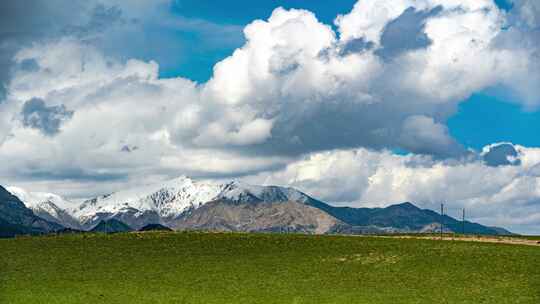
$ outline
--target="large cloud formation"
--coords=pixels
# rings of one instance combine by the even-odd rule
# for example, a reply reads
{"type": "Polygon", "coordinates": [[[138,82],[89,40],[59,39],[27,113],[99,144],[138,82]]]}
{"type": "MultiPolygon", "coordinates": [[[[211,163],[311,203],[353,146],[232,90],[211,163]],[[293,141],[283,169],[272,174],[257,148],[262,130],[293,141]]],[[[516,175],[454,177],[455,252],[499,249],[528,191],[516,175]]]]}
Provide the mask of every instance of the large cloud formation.
{"type": "MultiPolygon", "coordinates": [[[[305,157],[312,157],[323,165],[330,160],[320,156],[353,155],[351,162],[360,166],[371,157],[398,159],[396,166],[400,168],[416,159],[428,160],[420,167],[408,166],[406,173],[438,176],[438,168],[450,162],[464,163],[464,167],[481,164],[485,170],[519,170],[525,161],[510,166],[495,155],[496,166],[489,166],[451,137],[445,122],[456,112],[457,105],[473,93],[500,86],[527,109],[536,109],[540,104],[540,55],[538,6],[534,0],[517,0],[509,13],[499,9],[492,0],[360,0],[349,13],[335,18],[336,31],[329,25],[319,22],[314,14],[306,10],[277,8],[267,20],[256,20],[244,28],[245,44],[228,57],[215,65],[213,75],[207,83],[197,83],[185,78],[159,78],[159,65],[155,61],[125,60],[104,51],[103,42],[119,35],[108,36],[107,25],[130,27],[134,21],[129,15],[144,12],[148,2],[134,2],[131,7],[120,3],[112,7],[95,5],[85,23],[70,27],[55,37],[40,40],[16,52],[4,100],[0,105],[0,157],[4,163],[0,175],[14,181],[43,180],[73,181],[63,191],[84,196],[83,184],[105,181],[110,188],[124,177],[134,179],[162,177],[182,173],[203,177],[243,176],[292,168],[305,157]],[[404,157],[388,154],[394,148],[411,152],[417,156],[404,157]]],[[[429,196],[414,196],[399,187],[390,198],[372,195],[336,189],[334,195],[324,195],[338,202],[380,202],[407,198],[428,202],[429,196]]],[[[467,173],[458,166],[449,166],[451,176],[467,173]]],[[[356,179],[358,189],[373,187],[365,179],[356,179]]]]}

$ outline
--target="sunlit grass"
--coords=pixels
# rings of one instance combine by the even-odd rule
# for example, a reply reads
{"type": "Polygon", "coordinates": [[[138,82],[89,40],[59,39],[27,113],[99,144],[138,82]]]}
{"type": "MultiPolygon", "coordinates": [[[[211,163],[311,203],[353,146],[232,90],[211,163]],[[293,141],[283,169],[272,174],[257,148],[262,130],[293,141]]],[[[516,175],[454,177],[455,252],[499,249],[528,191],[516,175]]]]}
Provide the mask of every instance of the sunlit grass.
{"type": "Polygon", "coordinates": [[[135,233],[111,235],[89,234],[24,238],[0,240],[0,303],[431,303],[540,303],[540,247],[528,246],[451,241],[365,237],[288,235],[271,234],[163,233],[135,233]]]}

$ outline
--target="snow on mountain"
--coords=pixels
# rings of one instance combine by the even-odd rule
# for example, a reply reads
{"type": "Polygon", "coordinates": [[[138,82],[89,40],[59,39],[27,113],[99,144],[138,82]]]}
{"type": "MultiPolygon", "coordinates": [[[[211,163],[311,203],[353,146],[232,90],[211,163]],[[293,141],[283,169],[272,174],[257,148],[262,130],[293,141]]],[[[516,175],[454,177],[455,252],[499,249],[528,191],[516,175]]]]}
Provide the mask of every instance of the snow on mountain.
{"type": "Polygon", "coordinates": [[[104,213],[113,214],[125,211],[129,209],[134,209],[140,211],[154,211],[161,217],[169,217],[178,215],[190,208],[196,208],[218,196],[225,186],[224,184],[200,181],[195,181],[183,176],[166,182],[129,189],[102,196],[83,202],[79,207],[74,210],[74,215],[80,218],[87,218],[99,213],[104,213]]]}
{"type": "Polygon", "coordinates": [[[39,216],[71,228],[80,228],[89,229],[102,220],[114,218],[121,219],[136,227],[151,223],[162,222],[179,217],[186,211],[196,209],[208,202],[216,200],[225,200],[242,203],[271,202],[280,202],[293,201],[305,203],[309,200],[308,196],[294,189],[274,186],[257,186],[236,181],[225,183],[193,180],[184,176],[168,181],[124,190],[101,196],[79,203],[71,202],[57,195],[49,193],[29,192],[17,187],[9,187],[8,190],[22,201],[39,216]]]}
{"type": "Polygon", "coordinates": [[[32,208],[40,206],[46,203],[53,204],[59,208],[64,209],[69,209],[75,207],[74,203],[67,200],[58,195],[52,193],[38,192],[29,192],[21,188],[17,187],[7,187],[6,189],[11,193],[19,198],[28,208],[32,208]]]}
{"type": "Polygon", "coordinates": [[[228,200],[238,202],[250,202],[254,201],[271,202],[280,202],[293,201],[302,203],[306,203],[309,199],[309,197],[303,193],[295,189],[275,186],[264,186],[252,185],[236,181],[230,182],[232,183],[227,184],[223,191],[219,194],[217,198],[227,199],[228,200]]]}
{"type": "Polygon", "coordinates": [[[6,189],[12,194],[19,198],[25,205],[28,208],[32,210],[34,214],[48,221],[57,223],[70,228],[80,228],[77,218],[76,220],[72,215],[73,210],[78,204],[69,201],[56,194],[41,192],[30,192],[18,187],[7,187],[6,189]]]}
{"type": "Polygon", "coordinates": [[[174,217],[191,208],[198,208],[203,204],[218,199],[227,199],[233,201],[244,201],[252,200],[277,202],[290,200],[301,201],[308,196],[291,188],[286,188],[271,186],[256,186],[238,182],[222,183],[207,181],[196,181],[184,176],[166,182],[125,190],[102,196],[86,201],[74,210],[74,215],[80,218],[91,216],[98,213],[117,213],[127,209],[135,209],[141,211],[154,211],[162,217],[174,217]]]}

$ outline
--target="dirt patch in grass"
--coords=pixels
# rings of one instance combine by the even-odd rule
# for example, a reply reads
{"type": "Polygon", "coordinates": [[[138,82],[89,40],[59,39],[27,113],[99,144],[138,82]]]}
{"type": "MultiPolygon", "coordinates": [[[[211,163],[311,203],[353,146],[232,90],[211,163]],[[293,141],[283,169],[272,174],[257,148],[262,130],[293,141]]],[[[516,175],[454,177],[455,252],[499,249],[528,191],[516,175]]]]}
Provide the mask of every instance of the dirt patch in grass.
{"type": "Polygon", "coordinates": [[[399,256],[392,254],[383,254],[379,252],[372,252],[365,254],[354,254],[343,256],[335,257],[327,259],[323,259],[323,261],[344,262],[351,262],[358,263],[362,265],[371,265],[378,264],[376,265],[394,264],[398,262],[399,256]]]}
{"type": "Polygon", "coordinates": [[[459,241],[482,242],[489,243],[512,244],[517,245],[540,246],[540,241],[536,240],[516,237],[492,236],[450,236],[446,235],[442,237],[441,236],[431,235],[422,236],[420,235],[397,235],[395,236],[379,236],[382,237],[392,238],[409,239],[425,239],[436,240],[455,241],[459,241]]]}

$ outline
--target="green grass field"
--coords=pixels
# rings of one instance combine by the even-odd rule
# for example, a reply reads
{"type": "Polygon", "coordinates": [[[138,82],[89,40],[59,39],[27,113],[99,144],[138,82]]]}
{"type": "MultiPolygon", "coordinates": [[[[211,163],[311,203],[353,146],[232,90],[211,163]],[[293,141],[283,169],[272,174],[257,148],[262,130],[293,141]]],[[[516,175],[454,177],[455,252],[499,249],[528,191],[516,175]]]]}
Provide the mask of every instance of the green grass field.
{"type": "Polygon", "coordinates": [[[176,233],[100,235],[95,234],[36,237],[0,240],[0,303],[208,303],[475,303],[540,303],[540,247],[529,246],[450,241],[364,237],[260,234],[176,233]]]}

